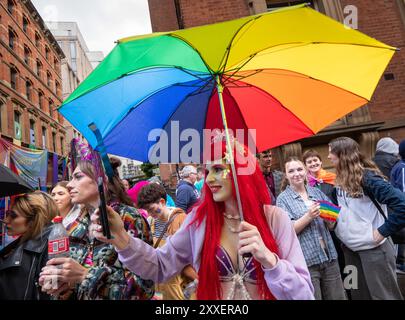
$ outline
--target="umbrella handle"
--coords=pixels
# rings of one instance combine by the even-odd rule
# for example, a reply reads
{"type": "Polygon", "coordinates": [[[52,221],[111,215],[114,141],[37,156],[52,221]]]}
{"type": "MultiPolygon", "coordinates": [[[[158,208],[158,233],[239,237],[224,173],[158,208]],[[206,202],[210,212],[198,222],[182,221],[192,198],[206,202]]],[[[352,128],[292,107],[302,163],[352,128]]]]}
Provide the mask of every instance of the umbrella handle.
{"type": "MultiPolygon", "coordinates": [[[[226,139],[227,147],[229,151],[229,155],[232,174],[234,182],[238,208],[239,213],[241,221],[244,221],[243,211],[241,202],[239,189],[234,161],[233,153],[231,147],[229,134],[225,111],[222,94],[223,88],[220,82],[219,75],[217,75],[216,78],[218,95],[223,123],[225,131],[225,135],[226,139]]],[[[252,257],[252,253],[246,253],[242,255],[242,259],[248,259],[252,257]]],[[[239,259],[238,257],[237,269],[239,270],[239,259]]]]}
{"type": "Polygon", "coordinates": [[[222,95],[223,89],[222,85],[220,81],[219,75],[217,75],[216,78],[218,95],[223,123],[225,131],[225,135],[226,139],[227,147],[229,151],[229,159],[231,167],[232,174],[234,182],[238,208],[239,214],[241,218],[241,221],[244,221],[244,217],[243,212],[240,196],[239,188],[237,178],[233,154],[230,141],[229,132],[226,116],[223,99],[222,95]]]}

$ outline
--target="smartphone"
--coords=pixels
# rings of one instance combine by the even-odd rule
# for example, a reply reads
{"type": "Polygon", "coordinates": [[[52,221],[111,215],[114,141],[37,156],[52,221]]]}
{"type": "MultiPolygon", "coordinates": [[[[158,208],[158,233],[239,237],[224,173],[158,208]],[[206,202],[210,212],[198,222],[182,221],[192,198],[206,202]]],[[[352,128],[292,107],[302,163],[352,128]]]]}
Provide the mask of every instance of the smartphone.
{"type": "Polygon", "coordinates": [[[105,194],[103,183],[103,180],[100,176],[98,179],[98,190],[100,199],[99,210],[100,216],[100,220],[102,227],[103,231],[103,235],[108,239],[111,239],[111,235],[109,226],[107,209],[106,205],[105,194]]]}

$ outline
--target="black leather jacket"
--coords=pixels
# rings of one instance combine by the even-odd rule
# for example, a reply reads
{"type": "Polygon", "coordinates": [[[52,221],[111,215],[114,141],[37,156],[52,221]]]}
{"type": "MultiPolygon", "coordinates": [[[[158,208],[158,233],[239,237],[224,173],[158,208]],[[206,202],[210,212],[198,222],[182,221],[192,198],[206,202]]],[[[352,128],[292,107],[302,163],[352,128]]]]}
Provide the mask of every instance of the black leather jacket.
{"type": "Polygon", "coordinates": [[[25,242],[21,244],[19,240],[13,242],[0,251],[0,300],[49,300],[49,296],[41,291],[41,289],[37,284],[40,272],[42,268],[46,263],[48,259],[48,252],[47,247],[48,239],[51,229],[50,225],[36,238],[25,242]]]}

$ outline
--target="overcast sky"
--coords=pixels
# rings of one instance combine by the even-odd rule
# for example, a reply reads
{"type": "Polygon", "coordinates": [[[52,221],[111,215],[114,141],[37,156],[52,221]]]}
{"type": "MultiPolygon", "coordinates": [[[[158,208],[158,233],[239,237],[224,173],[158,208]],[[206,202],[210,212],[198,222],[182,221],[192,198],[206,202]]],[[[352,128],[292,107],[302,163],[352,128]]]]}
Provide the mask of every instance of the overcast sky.
{"type": "Polygon", "coordinates": [[[124,37],[135,35],[144,34],[152,32],[150,22],[148,5],[147,0],[48,0],[32,0],[33,4],[39,12],[44,21],[62,21],[77,22],[80,30],[90,51],[103,51],[106,56],[114,46],[114,41],[124,37]]]}

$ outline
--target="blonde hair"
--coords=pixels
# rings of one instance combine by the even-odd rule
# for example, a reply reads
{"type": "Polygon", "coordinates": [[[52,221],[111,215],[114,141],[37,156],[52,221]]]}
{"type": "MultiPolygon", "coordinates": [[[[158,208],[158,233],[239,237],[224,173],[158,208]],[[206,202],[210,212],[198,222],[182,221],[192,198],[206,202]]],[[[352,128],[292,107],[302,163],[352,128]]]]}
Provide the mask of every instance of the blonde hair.
{"type": "Polygon", "coordinates": [[[336,169],[336,176],[335,185],[340,187],[351,197],[361,197],[363,193],[362,181],[365,169],[370,170],[383,177],[383,175],[374,162],[364,156],[360,151],[358,143],[349,137],[340,137],[333,140],[329,143],[330,151],[333,154],[339,159],[336,169]]]}
{"type": "Polygon", "coordinates": [[[21,240],[23,242],[35,238],[42,233],[44,229],[47,225],[51,223],[52,219],[59,214],[59,212],[56,204],[50,195],[40,191],[35,191],[30,193],[25,194],[16,198],[12,208],[17,211],[24,217],[27,219],[29,226],[28,230],[22,235],[21,240]]]}
{"type": "MultiPolygon", "coordinates": [[[[281,191],[284,191],[287,187],[289,184],[289,182],[286,175],[286,167],[287,163],[289,163],[293,161],[296,161],[301,163],[305,171],[307,171],[305,165],[301,159],[295,156],[289,156],[284,163],[284,171],[283,178],[281,184],[281,191]]],[[[307,182],[306,177],[304,183],[306,184],[307,182]]]]}

